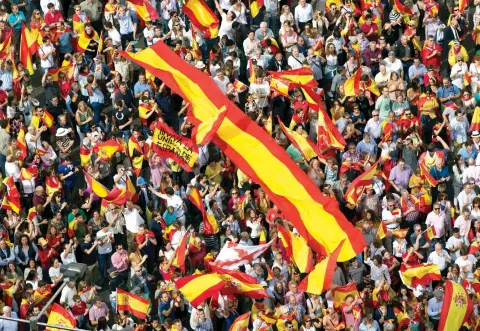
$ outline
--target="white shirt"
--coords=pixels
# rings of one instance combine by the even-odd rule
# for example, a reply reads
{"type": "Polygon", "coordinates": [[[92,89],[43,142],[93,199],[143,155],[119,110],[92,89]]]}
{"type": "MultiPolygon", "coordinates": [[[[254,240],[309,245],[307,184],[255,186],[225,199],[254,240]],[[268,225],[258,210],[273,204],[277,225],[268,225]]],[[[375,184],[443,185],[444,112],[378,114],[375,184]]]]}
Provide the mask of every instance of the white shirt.
{"type": "MultiPolygon", "coordinates": [[[[50,53],[45,59],[41,59],[41,67],[45,69],[52,68],[55,64],[54,60],[53,53],[50,53]]],[[[55,49],[55,47],[51,44],[47,45],[43,44],[40,47],[38,51],[40,56],[42,56],[46,54],[55,49]]]]}
{"type": "Polygon", "coordinates": [[[468,70],[467,64],[464,62],[462,62],[461,66],[460,63],[455,63],[451,69],[451,72],[450,77],[452,80],[452,84],[457,86],[459,89],[463,89],[464,85],[464,77],[466,73],[468,70]]]}
{"type": "Polygon", "coordinates": [[[312,20],[313,16],[313,10],[311,4],[308,3],[307,2],[303,8],[300,4],[295,7],[294,13],[295,21],[298,28],[298,23],[305,23],[312,20]]]}
{"type": "Polygon", "coordinates": [[[113,237],[113,233],[112,233],[109,228],[107,232],[104,232],[102,229],[97,232],[96,237],[98,239],[102,240],[103,244],[99,245],[98,246],[98,254],[107,254],[112,252],[112,248],[111,239],[109,238],[113,237]]]}
{"type": "Polygon", "coordinates": [[[264,108],[268,106],[268,96],[270,95],[270,85],[266,82],[264,82],[260,84],[254,83],[250,84],[249,91],[249,93],[253,94],[262,95],[266,95],[267,97],[263,97],[255,98],[255,102],[258,107],[260,108],[264,108]]]}
{"type": "Polygon", "coordinates": [[[254,50],[259,43],[257,40],[251,40],[248,38],[246,38],[243,43],[243,48],[245,52],[245,56],[249,57],[254,55],[254,50]]]}
{"type": "Polygon", "coordinates": [[[75,303],[73,299],[73,298],[77,293],[77,291],[75,287],[71,288],[67,285],[62,289],[60,301],[61,304],[67,303],[72,308],[75,303]]]}
{"type": "MultiPolygon", "coordinates": [[[[458,246],[460,243],[464,243],[465,245],[465,239],[460,236],[458,237],[460,238],[454,238],[456,237],[452,236],[447,240],[446,244],[446,248],[451,249],[458,246]]],[[[454,252],[450,252],[450,256],[452,260],[453,261],[457,260],[460,256],[460,250],[458,250],[454,252]]]]}
{"type": "Polygon", "coordinates": [[[148,37],[153,39],[150,41],[147,40],[147,46],[151,46],[153,43],[154,30],[152,26],[152,29],[148,29],[147,27],[143,30],[143,34],[146,39],[148,37]]]}
{"type": "Polygon", "coordinates": [[[468,274],[474,271],[473,268],[474,267],[476,263],[476,259],[472,254],[468,254],[467,256],[467,260],[462,257],[460,257],[455,260],[455,264],[456,264],[460,267],[460,271],[463,271],[468,274]]]}
{"type": "Polygon", "coordinates": [[[303,54],[299,53],[298,55],[294,57],[292,53],[291,57],[290,55],[287,62],[289,66],[293,69],[299,69],[303,67],[303,61],[305,60],[305,56],[303,54]]]}
{"type": "Polygon", "coordinates": [[[399,76],[403,69],[403,66],[401,60],[397,59],[392,63],[389,58],[385,59],[386,66],[386,70],[389,75],[392,72],[396,72],[399,76]]]}
{"type": "Polygon", "coordinates": [[[447,259],[448,253],[446,250],[442,250],[441,255],[441,257],[437,251],[434,251],[429,255],[428,260],[429,263],[433,263],[437,265],[441,271],[445,269],[448,265],[447,259]]]}
{"type": "Polygon", "coordinates": [[[49,268],[49,275],[51,279],[60,277],[61,273],[60,274],[60,269],[62,264],[60,263],[58,268],[54,268],[53,266],[49,268]]]}
{"type": "MultiPolygon", "coordinates": [[[[385,221],[392,220],[393,218],[397,218],[401,217],[401,211],[399,211],[399,214],[395,216],[394,217],[390,210],[384,209],[382,211],[382,220],[385,221]]],[[[398,222],[394,222],[396,223],[391,223],[385,226],[389,229],[391,229],[393,230],[397,228],[398,228],[399,224],[398,222]]]]}
{"type": "Polygon", "coordinates": [[[17,182],[20,176],[20,169],[18,165],[18,161],[14,161],[16,162],[6,162],[5,165],[5,171],[7,176],[13,176],[15,181],[17,182]]]}
{"type": "Polygon", "coordinates": [[[223,76],[223,80],[221,80],[216,76],[212,79],[219,88],[222,92],[222,93],[226,95],[227,91],[227,87],[230,81],[229,80],[226,76],[223,76]]]}
{"type": "Polygon", "coordinates": [[[27,145],[28,149],[31,153],[35,153],[37,148],[43,149],[41,144],[40,137],[35,141],[31,141],[34,136],[29,132],[27,132],[25,136],[25,138],[27,145]]]}
{"type": "Polygon", "coordinates": [[[185,227],[182,224],[182,228],[179,230],[178,230],[173,234],[171,242],[172,248],[174,248],[176,250],[183,236],[185,235],[186,231],[185,227]]]}
{"type": "Polygon", "coordinates": [[[126,224],[126,229],[131,232],[135,234],[139,232],[139,226],[145,223],[143,219],[136,208],[133,208],[131,211],[127,209],[126,208],[123,212],[126,224]]]}
{"type": "Polygon", "coordinates": [[[121,38],[120,34],[116,28],[114,26],[113,28],[108,30],[107,33],[108,37],[110,37],[111,38],[114,45],[118,47],[119,46],[121,46],[121,38]]]}
{"type": "Polygon", "coordinates": [[[166,196],[167,207],[173,206],[176,217],[179,218],[183,216],[185,212],[183,208],[183,200],[179,196],[174,194],[170,197],[166,196]]]}

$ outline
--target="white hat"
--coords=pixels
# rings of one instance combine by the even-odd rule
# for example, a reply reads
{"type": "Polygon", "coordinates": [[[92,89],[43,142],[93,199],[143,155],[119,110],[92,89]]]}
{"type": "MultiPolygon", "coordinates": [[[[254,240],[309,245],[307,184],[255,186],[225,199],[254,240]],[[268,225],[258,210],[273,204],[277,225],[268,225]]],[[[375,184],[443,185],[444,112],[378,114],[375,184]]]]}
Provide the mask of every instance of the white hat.
{"type": "Polygon", "coordinates": [[[56,133],[56,137],[62,137],[67,135],[68,134],[68,130],[64,128],[59,128],[56,133]]]}
{"type": "Polygon", "coordinates": [[[196,62],[195,66],[197,69],[201,69],[205,68],[205,64],[201,61],[197,61],[197,64],[196,62]]]}
{"type": "Polygon", "coordinates": [[[480,137],[480,133],[477,131],[473,131],[471,135],[472,139],[474,137],[480,137]]]}

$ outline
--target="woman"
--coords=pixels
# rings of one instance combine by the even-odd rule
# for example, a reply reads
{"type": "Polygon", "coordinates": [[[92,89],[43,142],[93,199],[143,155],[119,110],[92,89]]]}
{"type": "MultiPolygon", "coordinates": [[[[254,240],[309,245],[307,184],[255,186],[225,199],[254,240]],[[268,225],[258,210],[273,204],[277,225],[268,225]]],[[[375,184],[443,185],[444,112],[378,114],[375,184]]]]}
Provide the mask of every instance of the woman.
{"type": "Polygon", "coordinates": [[[8,236],[13,239],[15,229],[20,222],[20,218],[19,217],[16,213],[11,210],[6,210],[6,214],[3,220],[3,225],[4,223],[5,228],[8,232],[8,236]]]}
{"type": "Polygon", "coordinates": [[[457,86],[460,90],[463,90],[464,86],[464,79],[465,75],[468,71],[468,68],[467,63],[465,63],[463,58],[462,55],[457,55],[457,59],[456,63],[452,66],[450,76],[453,85],[457,86]]]}
{"type": "MultiPolygon", "coordinates": [[[[475,219],[473,223],[473,225],[468,235],[468,239],[471,244],[474,240],[476,240],[477,235],[480,231],[480,220],[476,219],[475,219]]],[[[480,206],[479,208],[480,201],[480,198],[476,197],[478,198],[475,198],[473,203],[471,204],[476,204],[477,206],[477,214],[479,210],[480,212],[480,206]],[[479,200],[475,201],[475,199],[479,199],[479,200]]],[[[473,214],[473,207],[472,209],[472,216],[473,214]]]]}
{"type": "Polygon", "coordinates": [[[164,257],[168,260],[171,260],[175,255],[175,249],[173,249],[172,245],[168,240],[164,245],[164,246],[163,250],[159,250],[159,256],[160,258],[164,257]]]}
{"type": "Polygon", "coordinates": [[[33,260],[38,261],[38,249],[36,245],[30,241],[27,235],[22,234],[19,239],[14,249],[17,264],[23,269],[26,268],[30,259],[35,259],[33,260]]]}
{"type": "Polygon", "coordinates": [[[45,24],[44,21],[44,19],[39,9],[34,9],[30,20],[30,28],[32,31],[35,30],[40,31],[40,29],[42,29],[45,24]]]}
{"type": "Polygon", "coordinates": [[[252,241],[254,245],[258,245],[259,243],[261,227],[261,218],[257,217],[256,213],[254,209],[248,208],[245,213],[246,217],[245,222],[246,220],[246,225],[250,232],[250,236],[252,241]]]}
{"type": "Polygon", "coordinates": [[[248,24],[246,15],[247,11],[247,9],[243,2],[240,0],[231,0],[231,6],[228,11],[232,11],[235,14],[236,18],[236,22],[237,22],[242,25],[245,26],[248,24]]]}
{"type": "Polygon", "coordinates": [[[350,53],[349,52],[347,62],[345,62],[344,67],[345,68],[347,77],[351,78],[356,71],[358,67],[358,62],[355,55],[350,53]]]}
{"type": "Polygon", "coordinates": [[[17,280],[21,279],[23,278],[23,274],[21,270],[16,264],[14,261],[8,263],[7,268],[6,274],[8,279],[13,283],[15,284],[17,280]]]}
{"type": "Polygon", "coordinates": [[[37,264],[37,263],[34,259],[30,259],[27,266],[24,271],[24,279],[28,279],[27,278],[30,272],[36,272],[36,275],[38,280],[42,280],[43,278],[43,272],[41,266],[37,264]]]}
{"type": "Polygon", "coordinates": [[[332,118],[334,118],[336,113],[340,113],[343,117],[344,112],[345,114],[345,109],[341,103],[341,100],[339,99],[335,99],[333,103],[333,106],[330,111],[332,116],[332,118]]]}
{"type": "Polygon", "coordinates": [[[129,258],[131,265],[132,272],[137,267],[142,267],[148,257],[146,254],[142,256],[142,254],[137,243],[138,242],[133,242],[129,244],[129,258]]]}
{"type": "Polygon", "coordinates": [[[60,262],[58,258],[54,258],[52,265],[49,269],[49,275],[52,282],[53,286],[55,286],[61,282],[64,276],[61,272],[60,269],[62,264],[60,262]]]}
{"type": "Polygon", "coordinates": [[[334,78],[337,73],[338,63],[338,59],[336,49],[334,44],[332,43],[328,43],[326,48],[325,55],[326,62],[324,79],[328,80],[332,80],[334,78]]]}
{"type": "Polygon", "coordinates": [[[78,5],[77,4],[74,8],[74,14],[72,18],[73,24],[73,29],[75,34],[83,33],[85,23],[90,22],[90,20],[85,11],[81,10],[83,9],[78,5]]]}
{"type": "Polygon", "coordinates": [[[398,95],[402,95],[405,96],[406,85],[405,84],[404,79],[400,77],[396,71],[392,71],[390,75],[390,80],[388,81],[387,86],[389,90],[390,99],[391,101],[395,101],[398,95]]]}
{"type": "Polygon", "coordinates": [[[426,12],[423,20],[423,24],[425,31],[425,39],[426,39],[430,36],[436,37],[438,31],[440,26],[442,25],[444,26],[442,22],[440,20],[437,14],[433,14],[429,12],[426,12]]]}
{"type": "Polygon", "coordinates": [[[257,196],[255,199],[255,204],[257,208],[258,211],[263,214],[267,214],[267,213],[271,206],[271,203],[269,197],[268,197],[263,189],[259,188],[257,191],[257,196]]]}
{"type": "Polygon", "coordinates": [[[334,157],[330,157],[326,160],[325,173],[325,181],[329,181],[333,182],[337,181],[338,170],[338,166],[334,157]]]}
{"type": "Polygon", "coordinates": [[[131,317],[129,317],[129,312],[124,310],[118,310],[117,314],[114,318],[114,324],[112,327],[112,331],[126,331],[133,330],[134,326],[136,325],[131,317]]]}
{"type": "Polygon", "coordinates": [[[398,269],[400,266],[400,262],[393,256],[387,251],[383,251],[383,263],[388,267],[388,271],[390,275],[391,283],[393,285],[397,285],[400,283],[400,279],[397,277],[397,273],[398,269]]]}
{"type": "Polygon", "coordinates": [[[73,82],[71,77],[67,76],[67,74],[65,70],[63,70],[58,72],[58,84],[60,88],[60,95],[63,100],[66,100],[71,90],[71,86],[73,82]]]}
{"type": "Polygon", "coordinates": [[[76,122],[77,126],[77,131],[79,135],[80,139],[81,142],[83,139],[89,131],[89,127],[92,123],[93,119],[93,112],[91,108],[87,106],[87,104],[83,101],[81,101],[78,105],[77,111],[75,115],[76,122]]]}
{"type": "Polygon", "coordinates": [[[410,84],[410,86],[407,90],[407,100],[410,106],[410,109],[415,116],[419,116],[418,111],[418,100],[421,94],[421,90],[418,79],[413,79],[410,84]]]}
{"type": "Polygon", "coordinates": [[[469,71],[472,77],[471,76],[472,91],[478,91],[477,86],[479,85],[480,77],[480,55],[475,55],[473,59],[473,62],[470,64],[469,71]]]}
{"type": "Polygon", "coordinates": [[[320,188],[320,186],[324,183],[325,175],[323,171],[320,167],[320,162],[318,159],[314,158],[312,159],[311,159],[308,165],[308,168],[307,173],[310,178],[314,182],[316,186],[320,188]]]}
{"type": "MultiPolygon", "coordinates": [[[[281,13],[279,19],[282,26],[285,21],[290,21],[288,22],[294,23],[294,16],[290,10],[290,7],[287,5],[283,5],[281,9],[281,13]]],[[[276,32],[275,30],[274,33],[276,32]]]]}
{"type": "Polygon", "coordinates": [[[360,107],[358,103],[354,103],[353,106],[353,111],[351,115],[351,122],[355,127],[355,129],[363,133],[366,125],[366,119],[364,114],[360,109],[360,107]]]}
{"type": "Polygon", "coordinates": [[[400,261],[402,261],[402,257],[406,252],[407,254],[407,242],[405,238],[395,236],[395,240],[393,243],[393,253],[396,258],[400,261]]]}
{"type": "Polygon", "coordinates": [[[62,233],[58,233],[57,228],[54,226],[50,226],[49,229],[46,239],[48,244],[48,247],[55,250],[58,254],[61,252],[64,240],[62,233]]]}
{"type": "Polygon", "coordinates": [[[92,219],[90,219],[88,223],[88,227],[90,228],[90,232],[94,234],[101,230],[102,226],[102,223],[103,219],[98,210],[93,211],[93,215],[92,219]]]}
{"type": "Polygon", "coordinates": [[[30,270],[26,275],[25,280],[25,284],[29,284],[31,285],[33,290],[37,290],[38,286],[38,282],[41,280],[38,277],[38,273],[34,270],[30,270]]]}
{"type": "Polygon", "coordinates": [[[450,268],[449,266],[449,271],[447,275],[447,280],[450,280],[458,284],[462,284],[464,279],[461,273],[460,274],[460,269],[458,265],[459,264],[453,264],[450,268]]]}
{"type": "Polygon", "coordinates": [[[57,192],[54,192],[52,198],[50,202],[50,206],[52,211],[53,216],[59,212],[63,212],[67,206],[67,202],[63,201],[62,200],[62,196],[60,192],[59,191],[55,191],[57,192]]]}
{"type": "Polygon", "coordinates": [[[315,317],[322,318],[323,316],[323,312],[324,306],[322,297],[319,295],[314,294],[310,294],[309,297],[306,302],[307,302],[307,309],[308,313],[311,317],[315,317]]]}

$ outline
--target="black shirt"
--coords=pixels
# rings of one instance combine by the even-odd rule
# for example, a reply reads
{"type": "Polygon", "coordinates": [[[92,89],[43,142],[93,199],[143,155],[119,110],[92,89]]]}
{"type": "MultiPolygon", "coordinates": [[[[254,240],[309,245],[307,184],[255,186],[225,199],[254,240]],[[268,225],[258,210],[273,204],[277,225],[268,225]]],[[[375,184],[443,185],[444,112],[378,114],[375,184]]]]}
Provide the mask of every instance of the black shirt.
{"type": "Polygon", "coordinates": [[[93,243],[92,242],[86,243],[85,242],[81,244],[81,249],[83,253],[83,257],[82,262],[86,264],[88,266],[95,264],[97,262],[98,254],[97,248],[96,248],[89,254],[88,255],[85,251],[89,250],[93,245],[93,243]]]}
{"type": "MultiPolygon", "coordinates": [[[[124,108],[119,110],[117,109],[114,110],[113,115],[115,119],[116,126],[117,128],[122,125],[126,124],[130,119],[132,116],[131,112],[126,107],[124,108]]],[[[126,130],[130,129],[130,125],[128,126],[123,128],[122,130],[126,130]]]]}
{"type": "Polygon", "coordinates": [[[130,90],[127,89],[124,95],[121,91],[119,91],[115,94],[115,98],[114,102],[116,103],[117,101],[122,100],[125,102],[125,106],[128,108],[134,108],[134,103],[133,105],[134,99],[134,98],[130,90]]]}

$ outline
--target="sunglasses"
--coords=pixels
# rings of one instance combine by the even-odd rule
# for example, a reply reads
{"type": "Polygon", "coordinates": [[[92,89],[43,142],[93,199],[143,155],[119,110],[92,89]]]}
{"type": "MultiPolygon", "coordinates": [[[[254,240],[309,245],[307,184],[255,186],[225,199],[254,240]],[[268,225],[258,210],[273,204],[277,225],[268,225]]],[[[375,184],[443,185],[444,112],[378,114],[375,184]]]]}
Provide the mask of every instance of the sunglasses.
{"type": "Polygon", "coordinates": [[[434,210],[439,210],[441,208],[434,208],[434,210]]]}

